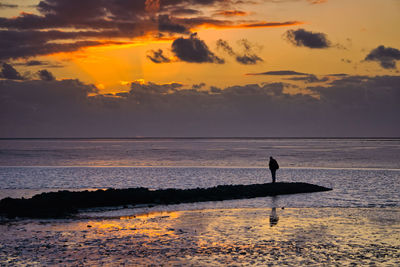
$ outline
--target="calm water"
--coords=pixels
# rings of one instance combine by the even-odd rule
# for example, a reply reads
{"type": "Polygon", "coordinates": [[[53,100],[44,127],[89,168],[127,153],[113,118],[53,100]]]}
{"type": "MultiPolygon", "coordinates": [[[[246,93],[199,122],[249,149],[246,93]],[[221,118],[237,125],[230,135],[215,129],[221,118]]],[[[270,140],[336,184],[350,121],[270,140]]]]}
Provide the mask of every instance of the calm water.
{"type": "Polygon", "coordinates": [[[131,266],[160,265],[199,266],[400,266],[400,139],[198,139],[114,140],[0,140],[0,197],[28,197],[41,192],[64,189],[77,190],[114,187],[183,188],[206,187],[222,184],[245,184],[269,182],[271,178],[267,165],[270,154],[277,159],[281,167],[278,171],[278,181],[301,181],[332,187],[333,191],[327,192],[214,202],[118,209],[105,208],[83,211],[76,217],[67,219],[40,219],[0,221],[0,265],[9,266],[98,266],[126,265],[131,266]]]}
{"type": "MultiPolygon", "coordinates": [[[[63,189],[77,190],[101,188],[126,188],[130,187],[165,188],[185,188],[208,187],[223,184],[248,184],[270,182],[270,174],[267,168],[269,155],[275,156],[282,168],[278,171],[278,181],[297,181],[313,183],[334,188],[332,192],[279,197],[279,204],[292,207],[400,207],[400,139],[73,139],[69,140],[43,139],[41,140],[0,140],[0,198],[9,197],[29,197],[39,192],[63,189]]],[[[270,201],[263,199],[254,199],[241,201],[204,204],[199,205],[260,207],[271,206],[270,201]]]]}

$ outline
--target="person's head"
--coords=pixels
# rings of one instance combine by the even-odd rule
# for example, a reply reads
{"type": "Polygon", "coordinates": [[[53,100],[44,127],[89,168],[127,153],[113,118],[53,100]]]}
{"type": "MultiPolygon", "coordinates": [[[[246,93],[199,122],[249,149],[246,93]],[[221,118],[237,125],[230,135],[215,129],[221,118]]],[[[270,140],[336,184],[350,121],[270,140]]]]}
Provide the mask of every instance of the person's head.
{"type": "Polygon", "coordinates": [[[272,158],[274,157],[270,156],[270,160],[274,159],[272,158]]]}

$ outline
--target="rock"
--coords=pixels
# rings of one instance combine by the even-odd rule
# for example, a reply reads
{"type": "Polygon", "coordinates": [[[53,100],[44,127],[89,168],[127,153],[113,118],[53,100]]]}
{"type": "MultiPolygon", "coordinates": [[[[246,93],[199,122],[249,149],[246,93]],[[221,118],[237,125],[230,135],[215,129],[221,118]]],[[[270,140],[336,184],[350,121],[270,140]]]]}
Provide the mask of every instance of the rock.
{"type": "Polygon", "coordinates": [[[157,205],[165,205],[177,203],[188,203],[208,201],[216,201],[238,199],[251,198],[289,194],[317,192],[333,190],[332,189],[316,185],[305,183],[269,183],[265,184],[237,185],[221,185],[210,188],[180,189],[170,189],[150,190],[146,188],[114,189],[91,191],[76,192],[70,191],[63,191],[44,193],[36,195],[29,199],[21,199],[5,198],[0,201],[0,214],[10,218],[19,217],[44,218],[65,217],[75,213],[80,209],[109,206],[117,206],[145,204],[150,206],[157,205]]]}

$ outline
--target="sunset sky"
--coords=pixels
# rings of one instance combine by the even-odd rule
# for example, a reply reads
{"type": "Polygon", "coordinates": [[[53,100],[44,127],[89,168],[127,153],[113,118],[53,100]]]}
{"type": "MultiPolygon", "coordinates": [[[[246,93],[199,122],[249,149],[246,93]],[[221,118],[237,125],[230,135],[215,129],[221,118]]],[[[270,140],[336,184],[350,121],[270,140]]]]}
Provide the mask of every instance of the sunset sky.
{"type": "Polygon", "coordinates": [[[262,137],[323,136],[400,137],[400,33],[400,0],[96,0],[7,0],[0,3],[0,137],[82,137],[197,136],[253,136],[262,137]]]}

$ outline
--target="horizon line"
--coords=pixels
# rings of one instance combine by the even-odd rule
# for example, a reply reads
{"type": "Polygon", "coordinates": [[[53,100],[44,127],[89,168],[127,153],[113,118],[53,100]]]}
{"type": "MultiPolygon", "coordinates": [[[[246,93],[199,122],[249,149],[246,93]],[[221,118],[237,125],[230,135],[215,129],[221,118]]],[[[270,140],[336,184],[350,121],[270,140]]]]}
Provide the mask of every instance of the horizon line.
{"type": "Polygon", "coordinates": [[[43,140],[47,139],[60,140],[73,140],[104,139],[111,139],[118,140],[116,139],[129,140],[149,140],[153,139],[157,140],[168,139],[176,139],[174,140],[183,139],[191,140],[198,139],[256,139],[260,140],[267,139],[400,139],[400,136],[396,137],[368,136],[348,136],[340,137],[342,136],[315,137],[309,136],[275,137],[269,137],[257,136],[253,137],[249,136],[199,136],[195,137],[181,136],[174,136],[170,137],[166,136],[137,136],[133,137],[0,137],[0,140],[43,140]]]}

